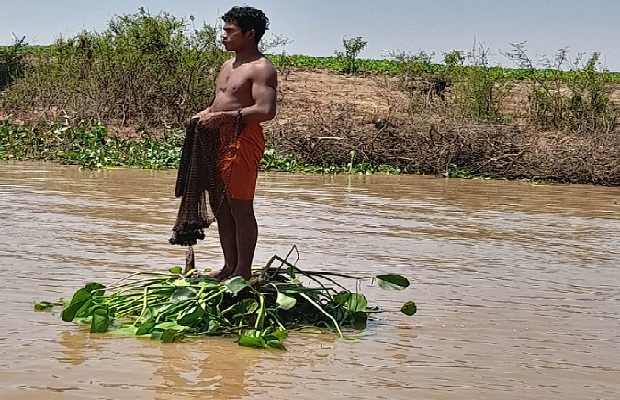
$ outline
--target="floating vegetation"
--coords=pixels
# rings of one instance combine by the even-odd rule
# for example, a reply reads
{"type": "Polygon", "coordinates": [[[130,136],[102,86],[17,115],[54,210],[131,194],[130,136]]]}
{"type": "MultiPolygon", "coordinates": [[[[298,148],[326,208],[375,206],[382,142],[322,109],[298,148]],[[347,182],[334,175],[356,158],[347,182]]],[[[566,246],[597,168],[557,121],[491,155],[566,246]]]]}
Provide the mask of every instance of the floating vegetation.
{"type": "MultiPolygon", "coordinates": [[[[346,339],[345,329],[364,329],[370,316],[385,311],[369,306],[363,294],[346,289],[335,279],[374,279],[381,288],[388,290],[403,290],[409,286],[409,281],[400,275],[392,274],[361,278],[339,273],[305,271],[286,260],[275,255],[265,267],[255,273],[249,281],[236,277],[224,282],[199,274],[194,270],[184,273],[180,267],[173,267],[167,272],[135,272],[107,286],[97,283],[89,283],[75,293],[71,301],[65,303],[61,316],[64,322],[76,321],[90,325],[90,332],[145,337],[168,343],[202,335],[215,336],[236,335],[239,345],[247,347],[285,349],[283,341],[291,330],[316,327],[334,331],[341,338],[346,339]]],[[[410,316],[416,313],[415,302],[406,302],[399,311],[410,316]]],[[[44,302],[34,305],[37,311],[49,310],[55,304],[44,302]]]]}
{"type": "MultiPolygon", "coordinates": [[[[33,160],[52,161],[70,165],[77,165],[92,169],[114,167],[134,167],[146,169],[178,169],[184,137],[184,131],[171,129],[160,137],[145,133],[136,139],[125,139],[109,135],[106,127],[101,125],[74,127],[59,125],[20,126],[12,124],[8,121],[0,121],[0,160],[33,160]]],[[[273,171],[297,173],[338,174],[365,174],[382,173],[395,175],[401,172],[398,168],[385,165],[377,165],[361,162],[355,162],[355,157],[351,157],[350,162],[341,165],[325,162],[320,165],[309,165],[290,155],[277,155],[274,148],[266,149],[260,165],[261,171],[273,171]]]]}
{"type": "Polygon", "coordinates": [[[33,127],[25,125],[20,126],[0,121],[0,160],[35,160],[52,161],[70,165],[79,165],[90,169],[109,167],[136,167],[148,169],[169,169],[178,167],[184,137],[183,132],[171,130],[159,137],[144,132],[139,139],[131,140],[109,135],[107,128],[101,125],[73,127],[55,124],[41,124],[33,127]]]}

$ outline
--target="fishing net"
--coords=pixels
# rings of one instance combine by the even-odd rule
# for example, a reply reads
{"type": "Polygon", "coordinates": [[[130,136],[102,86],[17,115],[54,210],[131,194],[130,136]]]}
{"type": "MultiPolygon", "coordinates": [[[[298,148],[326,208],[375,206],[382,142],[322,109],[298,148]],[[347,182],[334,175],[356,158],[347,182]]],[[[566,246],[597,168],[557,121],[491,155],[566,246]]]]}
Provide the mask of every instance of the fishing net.
{"type": "Polygon", "coordinates": [[[173,234],[169,241],[172,245],[192,246],[205,238],[204,230],[210,226],[216,219],[225,198],[230,175],[230,167],[223,175],[220,171],[219,165],[223,158],[232,159],[236,150],[236,143],[241,127],[239,116],[234,123],[234,129],[215,129],[200,127],[197,119],[193,119],[187,124],[175,189],[175,197],[182,198],[173,230],[173,234]]]}

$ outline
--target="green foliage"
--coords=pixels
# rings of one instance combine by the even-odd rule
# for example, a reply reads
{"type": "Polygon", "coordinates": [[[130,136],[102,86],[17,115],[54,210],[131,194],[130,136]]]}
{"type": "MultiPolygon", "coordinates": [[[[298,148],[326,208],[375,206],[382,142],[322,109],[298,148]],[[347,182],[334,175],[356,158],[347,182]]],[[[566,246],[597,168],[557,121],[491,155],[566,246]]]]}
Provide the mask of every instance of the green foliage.
{"type": "Polygon", "coordinates": [[[381,275],[377,276],[377,280],[380,287],[387,290],[402,290],[406,289],[410,285],[409,281],[405,278],[399,275],[395,274],[387,274],[385,275],[381,275]]]}
{"type": "Polygon", "coordinates": [[[415,78],[438,73],[439,69],[431,62],[434,57],[434,53],[428,53],[421,51],[417,53],[413,53],[401,51],[397,51],[389,53],[389,58],[395,61],[398,67],[397,71],[402,83],[406,84],[415,78]]]}
{"type": "MultiPolygon", "coordinates": [[[[316,57],[294,54],[288,54],[284,53],[284,58],[282,53],[268,56],[275,66],[279,68],[283,66],[300,69],[315,69],[328,70],[338,72],[342,72],[345,63],[341,57],[316,57]]],[[[378,73],[395,74],[399,71],[400,65],[395,60],[381,59],[377,60],[356,58],[355,63],[358,73],[378,73]]]]}
{"type": "Polygon", "coordinates": [[[91,127],[81,126],[77,127],[40,125],[35,127],[15,126],[6,123],[0,123],[0,160],[26,160],[30,159],[56,161],[61,163],[79,165],[90,168],[128,166],[152,169],[160,169],[177,168],[179,163],[183,138],[183,133],[171,131],[158,138],[144,132],[139,140],[126,140],[108,136],[106,128],[99,125],[91,127]]]}
{"type": "Polygon", "coordinates": [[[376,173],[381,173],[393,175],[397,175],[401,173],[400,169],[386,165],[375,165],[368,163],[355,163],[356,151],[350,151],[351,158],[350,162],[345,165],[337,165],[326,160],[320,165],[308,165],[295,156],[287,155],[278,155],[274,148],[266,149],[263,159],[261,161],[261,170],[266,171],[274,171],[300,173],[339,174],[347,173],[352,174],[370,175],[376,173]]]}
{"type": "Polygon", "coordinates": [[[356,37],[348,39],[344,38],[343,39],[344,52],[340,51],[335,52],[336,56],[342,63],[341,72],[346,73],[354,74],[358,72],[358,68],[357,61],[358,57],[362,50],[366,47],[367,43],[362,37],[356,37]]]}
{"type": "Polygon", "coordinates": [[[25,58],[27,45],[25,42],[25,37],[19,38],[15,37],[15,41],[13,45],[9,46],[0,46],[0,91],[7,87],[15,80],[23,76],[26,65],[25,58]]]}
{"type": "Polygon", "coordinates": [[[36,303],[34,306],[34,310],[37,311],[44,311],[52,309],[56,304],[47,301],[43,301],[43,302],[36,303]]]}
{"type": "MultiPolygon", "coordinates": [[[[444,54],[444,64],[434,63],[426,57],[432,57],[433,53],[422,52],[415,54],[403,52],[390,52],[387,59],[356,59],[357,72],[397,75],[407,70],[414,71],[420,75],[446,75],[450,66],[460,66],[467,70],[468,65],[464,65],[468,55],[456,50],[444,54]],[[406,62],[413,62],[414,66],[409,66],[406,62]]],[[[284,62],[289,68],[308,69],[320,69],[341,72],[343,66],[342,59],[338,57],[317,57],[295,54],[285,54],[283,58],[281,54],[267,55],[278,68],[284,62]]],[[[575,72],[571,71],[554,71],[548,68],[532,69],[522,67],[518,68],[490,67],[501,72],[508,79],[516,80],[533,79],[548,80],[565,79],[575,72]]],[[[611,82],[620,83],[620,72],[607,72],[611,82]]]]}
{"type": "MultiPolygon", "coordinates": [[[[530,94],[530,107],[528,113],[528,117],[532,123],[545,128],[560,129],[568,129],[575,132],[612,132],[617,125],[620,112],[610,100],[611,85],[614,81],[614,77],[609,71],[601,70],[599,63],[600,53],[594,53],[584,62],[584,55],[580,54],[572,61],[567,50],[563,49],[558,52],[552,60],[546,59],[542,61],[547,79],[541,79],[537,74],[532,73],[533,82],[530,94]]],[[[535,71],[535,67],[526,52],[525,44],[513,44],[513,51],[506,55],[523,67],[535,71]]]]}
{"type": "Polygon", "coordinates": [[[401,312],[406,315],[410,316],[414,315],[417,311],[417,306],[414,301],[410,301],[406,303],[401,307],[401,312]]]}
{"type": "Polygon", "coordinates": [[[486,122],[498,122],[502,120],[501,109],[502,101],[508,93],[511,87],[512,81],[505,73],[505,69],[497,67],[490,67],[488,57],[489,50],[481,46],[475,47],[465,57],[459,52],[452,52],[445,54],[445,75],[452,85],[451,95],[455,104],[463,116],[486,122]],[[463,61],[467,61],[469,65],[463,66],[463,61]]]}
{"type": "MultiPolygon", "coordinates": [[[[136,167],[148,169],[165,169],[178,168],[184,136],[184,131],[170,130],[160,137],[143,132],[138,140],[129,140],[108,136],[106,127],[100,125],[71,127],[64,125],[15,126],[6,121],[0,124],[0,160],[37,160],[54,161],[66,164],[78,165],[89,168],[116,167],[136,167]]],[[[336,174],[343,173],[368,175],[375,173],[400,174],[400,169],[384,165],[372,165],[368,163],[355,163],[355,152],[351,152],[350,162],[345,165],[334,165],[327,162],[321,165],[308,165],[293,156],[279,156],[273,148],[266,150],[260,165],[261,170],[286,172],[336,174]]]]}
{"type": "MultiPolygon", "coordinates": [[[[249,282],[238,276],[227,282],[221,282],[206,276],[196,276],[193,271],[185,275],[168,272],[139,272],[131,274],[108,286],[91,282],[77,291],[61,313],[64,322],[79,321],[89,324],[91,333],[104,333],[112,329],[114,335],[145,336],[167,343],[182,340],[187,337],[205,335],[236,335],[240,346],[285,350],[283,340],[287,338],[289,330],[309,326],[324,327],[334,330],[344,339],[343,328],[364,329],[370,315],[379,312],[378,308],[369,308],[366,297],[360,293],[349,291],[331,277],[362,279],[342,274],[306,271],[275,255],[249,282]],[[307,286],[301,283],[302,277],[313,285],[307,286]],[[334,284],[336,288],[329,287],[326,283],[334,284]]],[[[403,283],[410,284],[400,275],[390,274],[379,278],[379,282],[390,282],[388,289],[403,289],[403,283]]],[[[415,314],[415,304],[409,301],[399,311],[409,316],[415,314]]],[[[44,301],[38,309],[48,309],[55,305],[44,301]]]]}
{"type": "Polygon", "coordinates": [[[154,16],[140,8],[139,13],[114,17],[103,32],[83,32],[72,38],[60,39],[45,51],[33,52],[31,66],[25,77],[16,81],[4,94],[4,107],[10,110],[58,110],[58,114],[77,121],[139,126],[164,126],[168,124],[180,125],[193,113],[205,107],[213,96],[216,73],[226,56],[217,43],[217,34],[214,28],[204,25],[199,29],[189,28],[188,23],[164,12],[154,16]]]}

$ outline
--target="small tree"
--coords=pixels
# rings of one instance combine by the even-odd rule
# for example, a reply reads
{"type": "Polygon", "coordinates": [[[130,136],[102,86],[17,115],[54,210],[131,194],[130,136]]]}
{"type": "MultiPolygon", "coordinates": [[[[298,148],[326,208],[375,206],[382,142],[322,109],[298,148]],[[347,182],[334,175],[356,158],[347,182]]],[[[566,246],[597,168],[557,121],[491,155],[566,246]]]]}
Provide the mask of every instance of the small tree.
{"type": "Polygon", "coordinates": [[[562,49],[551,59],[545,57],[536,67],[526,52],[525,43],[512,44],[513,51],[503,54],[522,68],[528,70],[531,81],[528,116],[531,122],[544,128],[568,130],[576,132],[596,132],[609,133],[615,129],[620,119],[620,112],[611,100],[612,78],[608,70],[600,68],[600,54],[596,52],[586,59],[584,54],[578,54],[573,61],[567,49],[562,49]],[[536,72],[544,70],[544,75],[536,72]]]}
{"type": "Polygon", "coordinates": [[[356,62],[360,52],[366,47],[367,43],[362,37],[356,37],[349,39],[343,38],[343,45],[345,50],[344,52],[340,51],[335,52],[336,56],[340,58],[344,61],[344,65],[341,72],[354,74],[358,71],[358,67],[356,62]]]}
{"type": "Polygon", "coordinates": [[[25,59],[23,49],[28,46],[25,40],[25,36],[20,38],[14,36],[14,43],[12,46],[0,47],[0,90],[1,90],[8,86],[17,78],[21,77],[23,74],[25,66],[25,59]]]}
{"type": "Polygon", "coordinates": [[[471,51],[465,54],[459,51],[453,51],[444,55],[445,67],[445,79],[450,82],[453,88],[451,92],[454,102],[463,116],[473,118],[479,121],[498,122],[503,120],[502,111],[502,102],[510,90],[512,84],[502,68],[491,66],[489,60],[490,49],[481,44],[474,44],[471,51]]]}

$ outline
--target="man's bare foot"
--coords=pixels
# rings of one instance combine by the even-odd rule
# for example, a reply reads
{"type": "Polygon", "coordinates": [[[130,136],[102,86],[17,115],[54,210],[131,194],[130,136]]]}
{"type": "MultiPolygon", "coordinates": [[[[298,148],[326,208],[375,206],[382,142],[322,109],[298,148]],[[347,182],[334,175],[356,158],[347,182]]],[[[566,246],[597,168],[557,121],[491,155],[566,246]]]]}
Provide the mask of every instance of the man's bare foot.
{"type": "Polygon", "coordinates": [[[212,271],[205,275],[208,277],[218,279],[218,280],[223,281],[234,276],[235,270],[235,269],[224,266],[221,270],[217,271],[212,271]]]}

